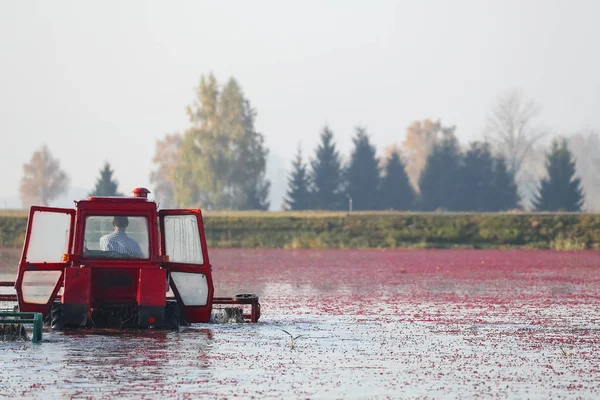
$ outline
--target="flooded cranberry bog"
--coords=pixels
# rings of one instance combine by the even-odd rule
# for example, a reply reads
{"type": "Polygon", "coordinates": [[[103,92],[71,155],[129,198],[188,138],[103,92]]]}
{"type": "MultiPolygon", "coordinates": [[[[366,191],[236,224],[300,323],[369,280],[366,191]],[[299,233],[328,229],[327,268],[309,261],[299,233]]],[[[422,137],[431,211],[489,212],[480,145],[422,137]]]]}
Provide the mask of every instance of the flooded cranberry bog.
{"type": "Polygon", "coordinates": [[[26,341],[1,342],[1,395],[6,397],[57,398],[334,398],[598,398],[600,387],[600,252],[505,251],[487,250],[218,250],[211,251],[217,297],[252,291],[260,296],[262,316],[258,324],[196,324],[176,332],[153,331],[139,332],[53,332],[46,329],[41,343],[26,341]]]}

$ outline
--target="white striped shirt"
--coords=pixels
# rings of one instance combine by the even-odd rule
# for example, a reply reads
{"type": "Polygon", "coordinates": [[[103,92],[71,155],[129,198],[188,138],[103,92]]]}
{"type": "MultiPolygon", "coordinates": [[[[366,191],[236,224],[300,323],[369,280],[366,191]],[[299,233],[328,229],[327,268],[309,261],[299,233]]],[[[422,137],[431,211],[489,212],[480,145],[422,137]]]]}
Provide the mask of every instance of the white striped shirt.
{"type": "Polygon", "coordinates": [[[144,258],[144,255],[138,243],[134,240],[128,237],[126,233],[118,230],[116,230],[109,234],[102,236],[100,240],[100,247],[102,251],[112,251],[138,258],[144,258]]]}

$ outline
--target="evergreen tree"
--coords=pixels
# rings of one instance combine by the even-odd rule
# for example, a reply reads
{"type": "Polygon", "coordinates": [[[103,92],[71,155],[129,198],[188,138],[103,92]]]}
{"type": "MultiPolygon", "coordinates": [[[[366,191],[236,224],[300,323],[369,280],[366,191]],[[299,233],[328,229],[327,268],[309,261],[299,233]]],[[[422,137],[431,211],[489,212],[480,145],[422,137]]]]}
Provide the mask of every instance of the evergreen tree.
{"type": "Polygon", "coordinates": [[[313,200],[313,208],[321,210],[343,210],[345,204],[343,194],[344,186],[342,161],[333,141],[333,134],[329,128],[325,126],[321,134],[321,143],[316,150],[316,158],[311,161],[311,196],[313,200]]]}
{"type": "Polygon", "coordinates": [[[232,79],[229,84],[234,84],[241,100],[241,105],[243,112],[243,120],[244,134],[241,140],[235,144],[239,149],[236,159],[235,168],[236,173],[232,182],[237,182],[240,187],[242,201],[238,204],[238,209],[243,210],[260,210],[264,211],[268,210],[270,203],[268,199],[271,183],[266,177],[267,159],[269,152],[264,143],[264,136],[255,130],[254,123],[256,115],[255,110],[251,107],[249,101],[243,97],[237,83],[232,79]]]}
{"type": "Polygon", "coordinates": [[[542,179],[539,187],[539,191],[534,200],[534,207],[536,211],[563,211],[576,212],[581,211],[584,201],[584,196],[580,179],[574,176],[576,173],[575,162],[572,155],[567,146],[566,138],[560,140],[554,139],[552,143],[551,150],[547,153],[546,162],[547,177],[542,179]]]}
{"type": "Polygon", "coordinates": [[[253,184],[249,184],[245,189],[244,195],[245,200],[239,208],[239,210],[254,210],[267,211],[270,205],[270,201],[268,201],[270,182],[264,180],[253,184]]]}
{"type": "Polygon", "coordinates": [[[490,197],[490,211],[505,211],[519,208],[520,198],[518,192],[518,187],[516,183],[514,174],[510,172],[504,156],[499,156],[494,159],[493,183],[492,188],[493,193],[490,197]]]}
{"type": "Polygon", "coordinates": [[[365,129],[361,127],[357,127],[355,136],[353,139],[354,147],[349,164],[345,172],[345,177],[346,187],[345,194],[352,199],[352,205],[354,210],[374,210],[381,209],[381,197],[379,193],[380,179],[379,161],[376,155],[376,148],[371,143],[365,129]]]}
{"type": "Polygon", "coordinates": [[[458,184],[461,189],[459,195],[461,199],[458,210],[465,211],[491,211],[494,206],[493,201],[494,192],[493,188],[494,182],[494,162],[489,143],[473,142],[465,154],[463,158],[458,184]]]}
{"type": "Polygon", "coordinates": [[[100,176],[96,183],[95,189],[88,196],[123,196],[122,194],[117,192],[118,182],[115,180],[113,180],[113,175],[114,171],[110,169],[110,164],[106,161],[104,168],[100,172],[100,176]]]}
{"type": "Polygon", "coordinates": [[[460,196],[460,189],[461,155],[457,140],[452,130],[444,131],[440,141],[436,143],[431,153],[427,159],[426,165],[419,179],[420,197],[420,205],[422,210],[427,211],[434,211],[440,209],[452,211],[460,210],[461,206],[462,196],[460,196]]]}
{"type": "Polygon", "coordinates": [[[381,180],[381,184],[380,191],[382,207],[385,209],[400,210],[410,210],[414,208],[416,196],[403,163],[398,152],[393,152],[387,161],[384,175],[381,180]]]}
{"type": "Polygon", "coordinates": [[[287,197],[285,200],[287,210],[306,210],[311,208],[311,199],[309,190],[310,184],[309,177],[305,163],[303,162],[301,150],[299,146],[297,152],[292,164],[292,171],[288,181],[287,197]]]}

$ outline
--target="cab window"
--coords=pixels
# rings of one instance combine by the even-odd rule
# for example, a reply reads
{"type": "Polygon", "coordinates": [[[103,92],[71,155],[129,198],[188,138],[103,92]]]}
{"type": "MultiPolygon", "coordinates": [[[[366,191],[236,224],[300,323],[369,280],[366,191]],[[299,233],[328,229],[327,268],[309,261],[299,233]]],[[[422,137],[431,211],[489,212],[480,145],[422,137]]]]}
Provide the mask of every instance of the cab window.
{"type": "Polygon", "coordinates": [[[146,217],[136,216],[119,215],[117,216],[86,216],[85,225],[84,247],[83,256],[87,258],[104,258],[108,259],[112,258],[123,259],[149,259],[149,241],[148,222],[146,217]]]}
{"type": "Polygon", "coordinates": [[[164,229],[165,253],[169,258],[170,262],[190,264],[197,264],[204,265],[204,260],[202,250],[202,245],[199,230],[198,220],[196,215],[166,215],[164,218],[164,229]]]}

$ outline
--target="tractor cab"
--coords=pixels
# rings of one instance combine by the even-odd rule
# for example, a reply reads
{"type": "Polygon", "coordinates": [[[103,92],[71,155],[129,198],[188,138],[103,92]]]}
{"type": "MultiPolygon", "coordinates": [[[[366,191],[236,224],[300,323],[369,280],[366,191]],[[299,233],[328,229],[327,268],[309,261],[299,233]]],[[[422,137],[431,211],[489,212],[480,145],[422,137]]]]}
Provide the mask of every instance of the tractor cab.
{"type": "MultiPolygon", "coordinates": [[[[157,327],[175,328],[181,324],[210,322],[214,289],[201,212],[197,209],[158,210],[156,203],[147,199],[148,189],[136,188],[131,197],[92,197],[77,202],[74,209],[32,206],[30,210],[24,245],[15,287],[20,312],[41,312],[56,330],[65,327],[157,327]]],[[[252,323],[258,319],[258,298],[220,298],[222,304],[252,304],[252,323]]]]}

